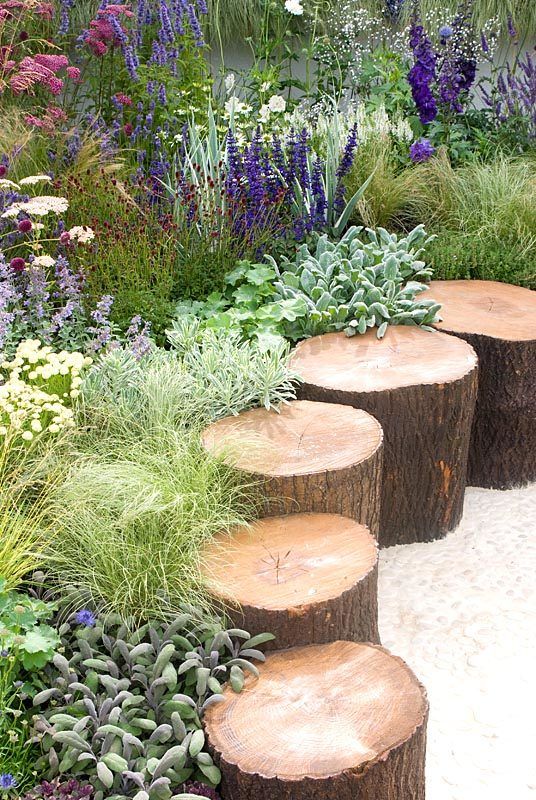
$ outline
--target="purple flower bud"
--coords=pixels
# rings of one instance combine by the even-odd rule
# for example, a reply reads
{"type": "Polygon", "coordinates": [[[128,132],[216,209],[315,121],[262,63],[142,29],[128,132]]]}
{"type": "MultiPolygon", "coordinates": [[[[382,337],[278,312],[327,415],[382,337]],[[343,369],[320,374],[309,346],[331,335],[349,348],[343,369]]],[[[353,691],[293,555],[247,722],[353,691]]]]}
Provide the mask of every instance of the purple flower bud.
{"type": "Polygon", "coordinates": [[[415,163],[420,163],[425,162],[430,159],[435,152],[435,148],[427,138],[421,138],[413,143],[410,148],[410,158],[415,163]]]}

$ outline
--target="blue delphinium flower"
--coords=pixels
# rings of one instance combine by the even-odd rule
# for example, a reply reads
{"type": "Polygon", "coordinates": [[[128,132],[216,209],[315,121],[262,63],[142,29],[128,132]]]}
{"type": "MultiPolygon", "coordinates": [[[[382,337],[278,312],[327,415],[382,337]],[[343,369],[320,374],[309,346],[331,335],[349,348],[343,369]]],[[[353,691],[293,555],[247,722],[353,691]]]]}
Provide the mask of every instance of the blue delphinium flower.
{"type": "Polygon", "coordinates": [[[411,145],[410,150],[410,157],[414,163],[421,163],[427,161],[435,153],[435,148],[427,138],[420,138],[411,145]]]}
{"type": "Polygon", "coordinates": [[[418,111],[421,122],[426,125],[437,117],[437,104],[431,88],[436,78],[436,66],[437,58],[432,44],[422,25],[415,19],[410,28],[410,46],[413,53],[414,63],[408,74],[408,78],[412,91],[412,95],[418,111]]]}
{"type": "Polygon", "coordinates": [[[78,624],[83,625],[86,627],[94,627],[96,623],[96,618],[94,614],[88,609],[83,609],[75,613],[75,620],[78,624]]]}

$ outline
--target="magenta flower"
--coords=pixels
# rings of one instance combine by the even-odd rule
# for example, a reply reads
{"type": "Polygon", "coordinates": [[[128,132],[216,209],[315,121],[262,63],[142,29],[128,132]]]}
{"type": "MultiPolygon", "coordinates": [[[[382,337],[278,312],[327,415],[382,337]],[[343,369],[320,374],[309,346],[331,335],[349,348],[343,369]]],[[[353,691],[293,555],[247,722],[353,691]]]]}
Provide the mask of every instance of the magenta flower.
{"type": "Polygon", "coordinates": [[[33,226],[31,220],[29,219],[24,219],[20,221],[19,221],[17,225],[17,228],[19,232],[23,233],[27,233],[31,231],[33,226]]]}
{"type": "Polygon", "coordinates": [[[20,257],[14,257],[10,262],[10,266],[12,270],[16,272],[21,272],[25,270],[26,264],[24,258],[20,257]]]}

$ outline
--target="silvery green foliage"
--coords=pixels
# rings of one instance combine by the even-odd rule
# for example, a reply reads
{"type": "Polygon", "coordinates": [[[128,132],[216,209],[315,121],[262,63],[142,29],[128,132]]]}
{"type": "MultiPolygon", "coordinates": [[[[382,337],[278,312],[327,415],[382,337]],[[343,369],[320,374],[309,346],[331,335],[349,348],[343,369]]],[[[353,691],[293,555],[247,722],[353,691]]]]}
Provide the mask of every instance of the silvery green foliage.
{"type": "Polygon", "coordinates": [[[344,331],[348,335],[365,332],[370,327],[378,327],[378,339],[383,336],[388,325],[416,325],[428,328],[436,319],[441,305],[418,296],[428,288],[420,280],[429,280],[433,272],[419,258],[429,240],[421,224],[402,239],[380,227],[376,230],[366,229],[365,236],[361,238],[363,227],[351,227],[336,244],[325,235],[316,236],[316,246],[312,252],[306,244],[300,247],[294,260],[282,259],[278,265],[272,257],[266,257],[277,272],[275,287],[277,300],[301,302],[303,309],[294,322],[285,321],[285,335],[294,341],[332,331],[344,331]]]}
{"type": "Polygon", "coordinates": [[[89,372],[81,388],[86,409],[98,409],[109,422],[120,415],[125,419],[133,418],[146,429],[157,425],[174,427],[179,421],[206,423],[218,418],[236,414],[250,407],[261,406],[272,408],[295,398],[296,375],[289,367],[290,346],[280,337],[274,337],[268,348],[263,347],[256,341],[243,341],[239,330],[230,331],[202,329],[199,320],[191,316],[184,316],[175,321],[168,334],[172,349],[168,351],[156,348],[138,362],[128,351],[114,350],[102,357],[89,372]]]}
{"type": "Polygon", "coordinates": [[[93,800],[167,800],[187,779],[200,780],[213,786],[220,782],[220,774],[205,746],[205,740],[200,721],[204,712],[211,704],[221,701],[223,684],[228,681],[236,692],[242,689],[245,672],[258,673],[251,660],[265,660],[257,646],[273,638],[269,633],[253,637],[239,629],[224,630],[216,623],[202,622],[194,612],[178,615],[170,625],[148,624],[133,632],[113,616],[93,627],[72,629],[68,622],[60,628],[65,654],[57,654],[49,678],[49,687],[35,696],[34,705],[47,705],[35,726],[44,754],[36,765],[38,774],[48,779],[66,773],[90,782],[95,791],[93,800]]]}

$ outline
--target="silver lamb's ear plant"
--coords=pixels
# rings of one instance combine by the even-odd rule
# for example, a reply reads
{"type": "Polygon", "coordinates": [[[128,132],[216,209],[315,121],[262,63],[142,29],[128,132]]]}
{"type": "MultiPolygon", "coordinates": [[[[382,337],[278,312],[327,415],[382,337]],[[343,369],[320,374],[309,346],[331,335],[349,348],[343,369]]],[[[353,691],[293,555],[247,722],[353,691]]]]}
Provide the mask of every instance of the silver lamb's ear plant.
{"type": "Polygon", "coordinates": [[[366,228],[366,237],[361,238],[363,228],[353,227],[335,244],[325,235],[317,236],[314,252],[306,244],[300,247],[293,262],[284,257],[278,265],[272,257],[267,257],[279,276],[275,282],[276,301],[302,301],[305,305],[305,312],[294,321],[284,323],[285,335],[293,341],[331,331],[343,331],[349,336],[365,333],[368,328],[376,327],[378,338],[383,337],[388,325],[417,325],[428,329],[436,321],[440,305],[434,301],[417,297],[428,288],[419,280],[430,280],[432,272],[419,257],[428,241],[424,228],[421,224],[402,239],[380,227],[376,231],[366,228]]]}
{"type": "Polygon", "coordinates": [[[106,624],[72,631],[69,623],[61,627],[65,654],[56,654],[50,676],[50,686],[33,699],[36,706],[47,704],[51,708],[37,721],[35,741],[40,742],[44,754],[37,763],[37,771],[48,779],[66,773],[89,780],[95,791],[93,800],[166,800],[190,778],[215,786],[220,782],[220,773],[206,749],[201,723],[202,714],[211,705],[222,700],[223,686],[228,680],[235,691],[242,691],[245,671],[258,674],[251,660],[264,660],[264,655],[256,648],[273,637],[269,633],[253,637],[239,629],[224,630],[215,622],[206,622],[186,611],[168,625],[148,624],[130,633],[128,626],[111,618],[106,624]]]}

